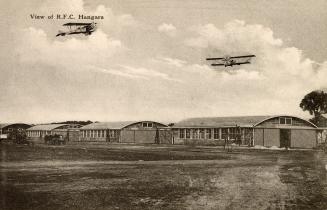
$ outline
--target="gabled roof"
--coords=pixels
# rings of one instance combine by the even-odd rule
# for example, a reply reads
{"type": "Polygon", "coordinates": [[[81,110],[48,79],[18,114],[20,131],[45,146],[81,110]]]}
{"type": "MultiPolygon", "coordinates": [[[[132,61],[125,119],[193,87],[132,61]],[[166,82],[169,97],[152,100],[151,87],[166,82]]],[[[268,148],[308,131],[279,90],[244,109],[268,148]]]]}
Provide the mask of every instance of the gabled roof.
{"type": "Polygon", "coordinates": [[[275,116],[236,116],[232,117],[211,117],[195,118],[191,118],[183,120],[175,124],[173,127],[221,127],[236,126],[251,127],[261,122],[275,116]]]}
{"type": "Polygon", "coordinates": [[[117,122],[99,122],[86,125],[80,128],[81,129],[96,130],[113,129],[121,129],[127,126],[139,122],[137,121],[119,121],[117,122]]]}
{"type": "Polygon", "coordinates": [[[34,130],[41,131],[39,130],[46,131],[52,130],[63,126],[69,125],[67,124],[42,124],[40,125],[36,125],[32,127],[27,129],[27,130],[32,131],[34,130]]]}

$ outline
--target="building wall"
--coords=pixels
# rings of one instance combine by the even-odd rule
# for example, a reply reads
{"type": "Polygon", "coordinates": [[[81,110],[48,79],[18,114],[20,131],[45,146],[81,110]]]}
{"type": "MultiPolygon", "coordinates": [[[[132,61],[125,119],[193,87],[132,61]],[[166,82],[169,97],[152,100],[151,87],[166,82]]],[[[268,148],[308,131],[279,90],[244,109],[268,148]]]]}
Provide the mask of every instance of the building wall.
{"type": "Polygon", "coordinates": [[[254,129],[254,146],[257,145],[264,146],[264,139],[263,141],[264,136],[263,129],[259,128],[255,128],[257,129],[254,129]]]}
{"type": "Polygon", "coordinates": [[[150,121],[143,121],[133,124],[132,124],[126,127],[121,130],[120,142],[123,143],[149,144],[159,143],[163,143],[167,142],[167,135],[169,134],[164,134],[164,132],[169,132],[167,131],[163,131],[163,129],[160,133],[160,128],[162,127],[166,127],[165,125],[158,123],[150,121]]]}
{"type": "Polygon", "coordinates": [[[137,130],[139,131],[135,131],[135,143],[156,143],[156,135],[157,131],[155,130],[137,130]]]}
{"type": "Polygon", "coordinates": [[[325,146],[325,145],[327,141],[327,128],[323,129],[321,129],[317,131],[317,141],[318,145],[316,146],[325,146]]]}
{"type": "Polygon", "coordinates": [[[172,144],[172,140],[174,139],[172,139],[173,135],[172,137],[172,132],[170,128],[166,128],[168,129],[159,129],[159,143],[162,144],[172,144]]]}
{"type": "Polygon", "coordinates": [[[317,135],[316,130],[310,130],[300,129],[296,130],[295,129],[291,130],[291,147],[294,148],[312,148],[316,147],[316,141],[317,135]]]}
{"type": "Polygon", "coordinates": [[[68,134],[68,130],[66,129],[55,129],[51,131],[51,134],[53,135],[57,134],[58,135],[64,136],[62,137],[66,138],[68,134]]]}
{"type": "Polygon", "coordinates": [[[124,130],[121,132],[121,136],[120,141],[122,143],[135,143],[134,137],[135,135],[135,131],[131,130],[124,130]]]}
{"type": "Polygon", "coordinates": [[[68,141],[79,141],[80,135],[80,130],[78,129],[68,129],[67,138],[68,141]]]}
{"type": "Polygon", "coordinates": [[[174,128],[172,133],[174,140],[174,144],[178,144],[213,145],[225,145],[225,140],[229,140],[230,142],[239,143],[235,140],[241,140],[241,145],[248,145],[252,142],[253,136],[253,128],[244,127],[246,128],[238,127],[225,127],[221,128],[174,128]]]}
{"type": "Polygon", "coordinates": [[[104,141],[111,142],[119,142],[120,136],[120,130],[113,129],[115,130],[109,129],[98,129],[94,130],[90,129],[81,129],[80,132],[79,141],[93,141],[106,142],[104,141]]]}
{"type": "Polygon", "coordinates": [[[278,129],[265,129],[263,130],[264,134],[264,146],[271,147],[271,146],[275,146],[280,147],[280,130],[278,129]]]}
{"type": "Polygon", "coordinates": [[[157,143],[155,142],[156,134],[156,130],[122,130],[121,135],[121,142],[124,143],[157,143]]]}

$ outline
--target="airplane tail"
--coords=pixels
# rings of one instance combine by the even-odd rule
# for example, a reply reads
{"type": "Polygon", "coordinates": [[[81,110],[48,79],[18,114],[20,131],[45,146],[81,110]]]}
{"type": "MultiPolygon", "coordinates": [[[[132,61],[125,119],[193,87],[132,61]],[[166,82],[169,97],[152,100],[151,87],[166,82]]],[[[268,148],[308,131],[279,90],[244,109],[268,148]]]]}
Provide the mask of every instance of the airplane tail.
{"type": "Polygon", "coordinates": [[[57,36],[56,34],[56,38],[58,36],[65,36],[67,34],[64,32],[59,30],[57,36]]]}

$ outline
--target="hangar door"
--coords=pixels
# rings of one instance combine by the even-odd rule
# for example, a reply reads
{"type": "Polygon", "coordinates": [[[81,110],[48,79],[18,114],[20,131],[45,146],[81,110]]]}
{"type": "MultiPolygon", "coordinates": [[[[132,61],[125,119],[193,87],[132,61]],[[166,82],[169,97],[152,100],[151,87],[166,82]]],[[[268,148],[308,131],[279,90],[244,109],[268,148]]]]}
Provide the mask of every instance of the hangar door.
{"type": "Polygon", "coordinates": [[[141,144],[148,143],[155,143],[156,131],[157,130],[125,130],[121,131],[121,142],[124,143],[137,143],[141,144]]]}
{"type": "Polygon", "coordinates": [[[282,148],[286,147],[284,148],[290,148],[291,146],[291,130],[289,129],[280,129],[280,147],[282,148]]]}

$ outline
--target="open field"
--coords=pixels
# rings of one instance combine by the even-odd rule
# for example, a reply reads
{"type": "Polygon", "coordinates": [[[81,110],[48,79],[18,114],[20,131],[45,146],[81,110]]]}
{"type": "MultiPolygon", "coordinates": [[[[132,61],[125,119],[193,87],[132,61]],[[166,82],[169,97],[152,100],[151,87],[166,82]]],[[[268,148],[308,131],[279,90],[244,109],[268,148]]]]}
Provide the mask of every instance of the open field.
{"type": "Polygon", "coordinates": [[[313,151],[277,151],[236,149],[228,153],[221,148],[211,147],[164,146],[108,145],[76,145],[54,146],[37,146],[33,147],[1,144],[0,166],[1,178],[0,199],[0,209],[173,209],[327,209],[327,155],[321,152],[313,151]]]}

